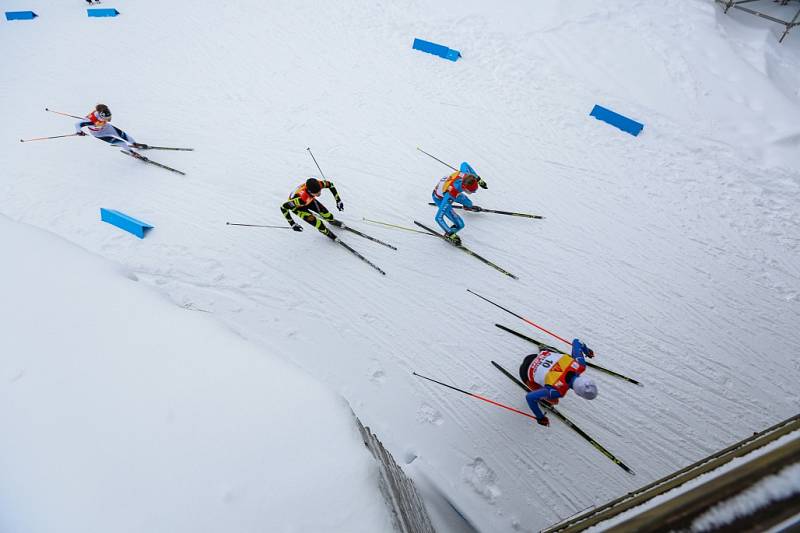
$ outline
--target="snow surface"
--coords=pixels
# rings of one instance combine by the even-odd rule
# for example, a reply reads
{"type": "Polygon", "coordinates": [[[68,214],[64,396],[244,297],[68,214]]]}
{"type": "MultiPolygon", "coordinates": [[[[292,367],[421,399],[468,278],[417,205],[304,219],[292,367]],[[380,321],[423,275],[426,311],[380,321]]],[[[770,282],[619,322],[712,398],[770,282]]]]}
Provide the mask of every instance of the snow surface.
{"type": "Polygon", "coordinates": [[[799,299],[800,95],[797,91],[798,33],[777,45],[774,26],[727,15],[706,0],[529,2],[428,1],[370,2],[258,2],[120,1],[118,18],[92,20],[76,5],[10,0],[6,9],[33,9],[43,15],[32,23],[3,23],[0,38],[9,68],[0,75],[4,174],[0,186],[0,213],[47,230],[120,264],[180,306],[205,311],[244,338],[298,366],[338,391],[400,461],[411,461],[474,526],[486,531],[533,531],[645,484],[797,412],[799,299]],[[547,430],[528,420],[411,376],[413,370],[526,410],[523,394],[488,363],[493,358],[513,370],[531,346],[493,327],[495,321],[523,330],[525,325],[465,292],[468,286],[566,337],[580,336],[596,350],[598,363],[641,379],[644,389],[595,373],[601,394],[592,404],[573,397],[562,402],[562,411],[637,471],[630,477],[556,420],[547,430]],[[417,145],[454,164],[468,160],[490,184],[473,198],[484,207],[535,212],[548,217],[540,222],[480,213],[468,216],[463,242],[521,277],[516,282],[434,239],[362,223],[362,217],[409,225],[413,219],[431,222],[430,190],[447,169],[416,151],[417,145]],[[315,233],[231,227],[224,222],[283,224],[278,207],[301,178],[317,171],[305,150],[309,145],[345,200],[344,221],[397,245],[397,253],[346,233],[342,238],[388,272],[384,278],[315,233]],[[114,122],[144,143],[196,147],[195,153],[150,153],[153,158],[188,172],[181,178],[122,156],[93,139],[62,139],[20,145],[18,138],[71,132],[72,120],[43,112],[44,106],[82,115],[101,100],[114,111],[114,122]],[[99,206],[122,210],[157,226],[143,242],[98,221],[99,206]],[[646,123],[636,139],[587,116],[597,102],[646,123]],[[454,64],[410,49],[415,36],[460,49],[464,58],[454,64]]]}
{"type": "Polygon", "coordinates": [[[312,378],[236,336],[209,315],[179,309],[152,290],[130,280],[136,276],[53,235],[0,217],[0,239],[11,251],[0,265],[4,283],[0,343],[0,424],[4,435],[0,445],[0,532],[71,532],[370,531],[390,529],[390,517],[377,489],[377,466],[361,441],[348,404],[312,378]]]}

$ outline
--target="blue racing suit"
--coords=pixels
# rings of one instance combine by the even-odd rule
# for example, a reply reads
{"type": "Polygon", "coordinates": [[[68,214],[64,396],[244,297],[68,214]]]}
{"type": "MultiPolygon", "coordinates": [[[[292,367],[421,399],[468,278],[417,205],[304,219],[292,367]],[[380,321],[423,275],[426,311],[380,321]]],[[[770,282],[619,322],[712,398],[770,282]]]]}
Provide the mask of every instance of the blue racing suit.
{"type": "Polygon", "coordinates": [[[467,196],[463,189],[462,183],[462,179],[465,174],[475,174],[474,170],[467,162],[463,162],[460,167],[459,171],[449,175],[442,179],[433,190],[432,195],[432,200],[438,207],[435,219],[438,225],[443,229],[446,234],[458,233],[464,226],[464,222],[462,218],[453,211],[452,203],[456,202],[468,208],[473,207],[473,203],[467,196]],[[444,221],[445,217],[451,221],[452,226],[450,226],[444,221]]]}

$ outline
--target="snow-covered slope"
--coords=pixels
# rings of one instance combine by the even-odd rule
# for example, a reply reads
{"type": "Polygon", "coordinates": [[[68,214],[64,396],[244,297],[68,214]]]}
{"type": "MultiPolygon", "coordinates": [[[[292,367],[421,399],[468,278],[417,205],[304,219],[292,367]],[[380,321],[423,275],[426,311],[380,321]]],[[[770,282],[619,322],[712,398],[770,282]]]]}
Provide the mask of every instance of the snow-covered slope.
{"type": "Polygon", "coordinates": [[[54,236],[0,217],[0,240],[8,251],[0,267],[4,284],[0,320],[0,421],[4,436],[0,445],[0,531],[7,532],[343,531],[371,532],[390,528],[390,518],[377,488],[377,468],[361,441],[348,405],[318,382],[237,337],[205,313],[184,311],[130,278],[136,277],[54,236]]]}
{"type": "Polygon", "coordinates": [[[533,530],[651,480],[796,411],[798,292],[798,102],[771,73],[750,67],[755,56],[795,51],[792,34],[778,50],[769,29],[742,29],[704,0],[658,2],[510,2],[491,7],[483,2],[240,2],[229,4],[142,1],[115,5],[124,15],[112,20],[88,20],[77,7],[25,2],[47,14],[30,25],[5,25],[0,37],[13,68],[2,73],[4,179],[0,185],[0,212],[41,227],[121,263],[182,306],[206,310],[245,338],[270,349],[337,389],[399,459],[410,460],[473,524],[486,531],[533,530]],[[598,352],[598,363],[641,379],[644,389],[597,374],[601,396],[592,404],[570,397],[561,409],[638,472],[631,478],[557,421],[549,429],[411,376],[412,369],[525,410],[524,397],[488,361],[515,367],[531,347],[493,327],[494,322],[527,327],[466,293],[469,286],[567,337],[580,336],[598,352]],[[415,150],[418,145],[454,164],[467,159],[490,184],[473,198],[482,206],[540,213],[542,222],[470,213],[463,241],[521,277],[515,282],[429,237],[367,225],[361,217],[402,224],[431,219],[430,190],[446,169],[415,150]],[[278,206],[302,177],[315,172],[308,145],[345,200],[344,220],[397,245],[397,253],[345,233],[345,240],[389,272],[385,279],[316,233],[227,227],[225,221],[282,224],[278,206]],[[144,143],[194,146],[197,152],[150,154],[189,173],[183,178],[137,163],[92,139],[64,139],[21,145],[15,139],[70,131],[72,121],[43,112],[44,106],[82,114],[101,101],[112,107],[115,123],[144,143]],[[100,206],[122,209],[157,226],[142,242],[97,221],[100,206]],[[636,139],[586,116],[596,102],[646,122],[644,133],[636,139]],[[465,57],[455,64],[409,49],[416,36],[460,49],[465,57]]]}

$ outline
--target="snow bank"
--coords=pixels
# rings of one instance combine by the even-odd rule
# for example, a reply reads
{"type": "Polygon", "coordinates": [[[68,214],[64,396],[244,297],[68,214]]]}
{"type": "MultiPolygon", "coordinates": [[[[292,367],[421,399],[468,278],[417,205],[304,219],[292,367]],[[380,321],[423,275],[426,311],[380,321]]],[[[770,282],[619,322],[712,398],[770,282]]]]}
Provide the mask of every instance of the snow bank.
{"type": "Polygon", "coordinates": [[[800,491],[800,463],[785,468],[776,474],[762,480],[731,499],[716,505],[695,520],[690,527],[692,531],[702,532],[716,530],[732,522],[738,518],[750,515],[773,502],[780,501],[788,498],[800,491]]]}
{"type": "Polygon", "coordinates": [[[5,251],[0,267],[4,298],[0,307],[0,482],[0,529],[5,533],[83,532],[356,531],[385,531],[391,524],[378,490],[376,466],[360,439],[349,405],[312,379],[232,334],[207,315],[174,306],[121,269],[47,233],[0,218],[0,241],[5,251]]]}

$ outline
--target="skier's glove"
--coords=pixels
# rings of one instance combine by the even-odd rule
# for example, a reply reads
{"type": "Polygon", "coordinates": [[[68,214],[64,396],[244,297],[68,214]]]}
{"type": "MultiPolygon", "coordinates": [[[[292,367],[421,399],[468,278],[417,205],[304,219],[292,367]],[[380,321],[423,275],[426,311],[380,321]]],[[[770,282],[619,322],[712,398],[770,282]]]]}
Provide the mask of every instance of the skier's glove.
{"type": "Polygon", "coordinates": [[[86,136],[86,133],[82,131],[78,131],[77,133],[76,131],[76,135],[81,136],[86,136]]]}
{"type": "Polygon", "coordinates": [[[585,343],[581,342],[581,352],[587,357],[592,358],[594,357],[594,353],[592,349],[588,348],[588,347],[585,343]]]}
{"type": "Polygon", "coordinates": [[[487,184],[482,178],[478,177],[478,185],[483,189],[488,189],[488,185],[487,184]]]}
{"type": "Polygon", "coordinates": [[[469,210],[477,212],[479,212],[483,211],[483,208],[479,206],[473,205],[469,210]]]}
{"type": "Polygon", "coordinates": [[[293,230],[297,232],[302,232],[303,230],[303,228],[298,224],[294,224],[291,226],[292,230],[293,230]]]}
{"type": "Polygon", "coordinates": [[[550,423],[548,417],[546,416],[541,417],[543,418],[537,418],[537,422],[538,424],[543,426],[548,427],[550,423]]]}
{"type": "Polygon", "coordinates": [[[337,209],[341,212],[342,211],[344,210],[344,206],[342,201],[340,200],[338,200],[336,204],[337,209]]]}

